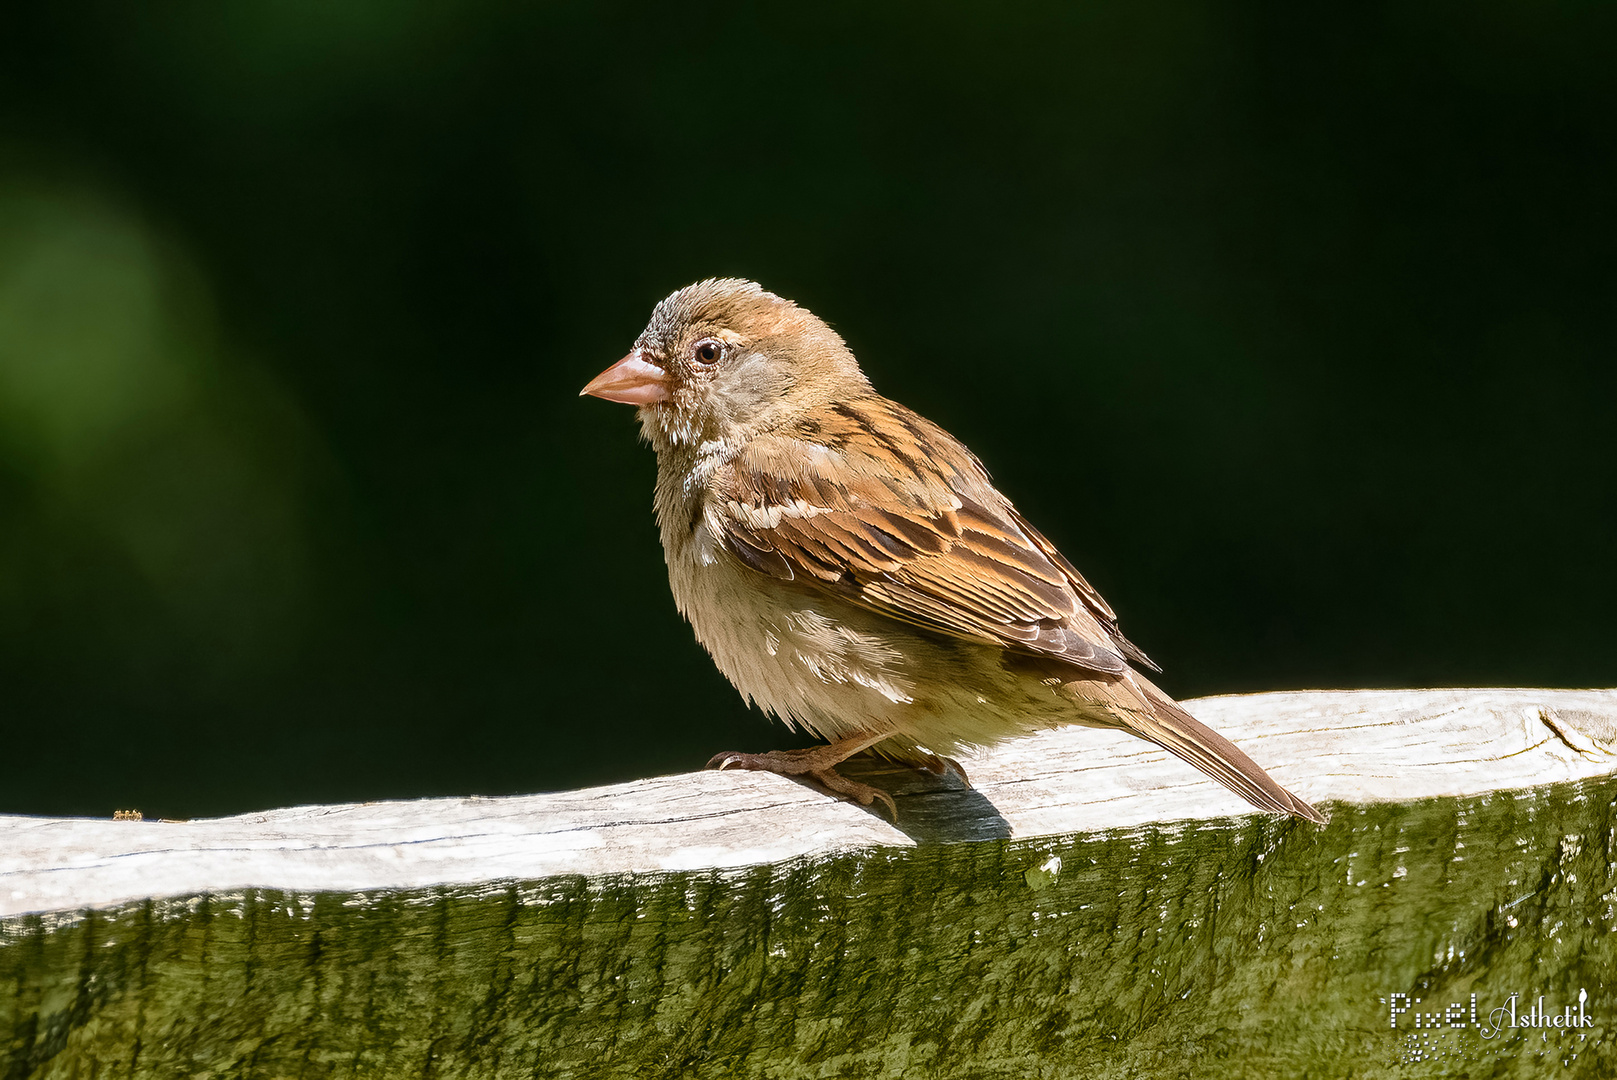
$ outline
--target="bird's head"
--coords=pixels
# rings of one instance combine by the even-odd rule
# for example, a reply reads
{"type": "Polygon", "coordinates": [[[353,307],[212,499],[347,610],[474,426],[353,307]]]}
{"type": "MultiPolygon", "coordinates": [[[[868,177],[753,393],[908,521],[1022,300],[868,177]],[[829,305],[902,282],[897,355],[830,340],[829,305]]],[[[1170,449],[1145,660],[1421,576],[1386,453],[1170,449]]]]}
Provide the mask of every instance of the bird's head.
{"type": "Polygon", "coordinates": [[[656,449],[744,439],[785,423],[805,410],[861,392],[869,385],[842,339],[822,319],[752,282],[738,279],[709,279],[678,290],[658,304],[630,354],[592,380],[580,393],[639,406],[644,433],[656,449]]]}

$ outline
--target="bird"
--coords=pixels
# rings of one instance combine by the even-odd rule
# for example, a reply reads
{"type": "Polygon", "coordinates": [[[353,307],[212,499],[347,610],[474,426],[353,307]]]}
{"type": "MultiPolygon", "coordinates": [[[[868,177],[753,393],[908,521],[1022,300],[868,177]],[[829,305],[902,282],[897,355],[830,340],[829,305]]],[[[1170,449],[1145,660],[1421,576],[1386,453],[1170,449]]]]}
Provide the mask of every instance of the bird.
{"type": "Polygon", "coordinates": [[[579,394],[636,406],[642,437],[656,453],[655,512],[675,603],[717,666],[750,705],[827,741],[808,749],[714,755],[709,768],[761,770],[806,780],[867,808],[880,799],[896,822],[897,806],[887,793],[839,774],[837,765],[863,751],[970,781],[954,755],[1068,723],[1121,730],[1168,750],[1264,811],[1324,824],[1326,816],[1278,784],[1243,751],[1198,721],[1141,672],[1162,670],[1120,631],[1116,613],[1079,571],[1000,492],[977,457],[944,429],[876,392],[842,337],[824,319],[751,281],[714,277],[679,289],[658,303],[630,352],[587,384],[579,394]]]}

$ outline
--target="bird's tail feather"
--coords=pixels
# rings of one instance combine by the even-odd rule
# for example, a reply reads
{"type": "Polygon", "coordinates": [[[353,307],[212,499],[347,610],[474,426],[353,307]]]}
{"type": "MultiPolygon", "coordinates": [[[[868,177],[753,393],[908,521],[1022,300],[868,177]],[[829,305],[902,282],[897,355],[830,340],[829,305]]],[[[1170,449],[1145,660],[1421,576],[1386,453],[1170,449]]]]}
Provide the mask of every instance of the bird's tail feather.
{"type": "Polygon", "coordinates": [[[1135,733],[1183,759],[1262,810],[1293,815],[1320,824],[1328,823],[1325,815],[1281,786],[1234,744],[1198,721],[1170,698],[1137,674],[1136,679],[1152,708],[1152,715],[1134,714],[1130,717],[1135,733]]]}

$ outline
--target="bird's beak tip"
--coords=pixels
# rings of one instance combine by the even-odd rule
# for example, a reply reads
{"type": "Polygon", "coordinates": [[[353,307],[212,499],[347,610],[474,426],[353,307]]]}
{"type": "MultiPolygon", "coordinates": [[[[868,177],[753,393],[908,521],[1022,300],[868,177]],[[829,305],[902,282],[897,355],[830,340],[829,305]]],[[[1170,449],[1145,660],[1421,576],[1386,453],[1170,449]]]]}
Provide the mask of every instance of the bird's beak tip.
{"type": "Polygon", "coordinates": [[[638,348],[603,372],[583,388],[579,396],[595,396],[606,400],[643,406],[666,400],[669,395],[666,370],[644,359],[638,348]]]}

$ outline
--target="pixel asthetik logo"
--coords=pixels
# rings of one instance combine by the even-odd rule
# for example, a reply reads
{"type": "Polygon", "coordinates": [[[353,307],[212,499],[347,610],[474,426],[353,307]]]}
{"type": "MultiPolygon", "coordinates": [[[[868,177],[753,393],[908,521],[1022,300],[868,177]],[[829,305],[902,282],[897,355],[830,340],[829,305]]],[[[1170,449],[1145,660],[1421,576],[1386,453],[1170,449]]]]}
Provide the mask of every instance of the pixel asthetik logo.
{"type": "Polygon", "coordinates": [[[1519,1048],[1561,1057],[1569,1066],[1587,1045],[1597,1020],[1588,1011],[1588,992],[1580,987],[1576,1004],[1547,1004],[1544,994],[1532,997],[1513,991],[1498,1004],[1484,1012],[1477,993],[1470,994],[1468,1003],[1452,1002],[1440,1010],[1424,1011],[1417,1008],[1424,1001],[1403,992],[1393,993],[1383,1000],[1388,1007],[1389,1027],[1408,1032],[1403,1054],[1405,1063],[1447,1057],[1474,1059],[1478,1050],[1494,1051],[1501,1043],[1517,1044],[1537,1030],[1539,1037],[1519,1048]]]}

